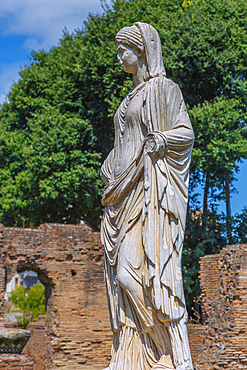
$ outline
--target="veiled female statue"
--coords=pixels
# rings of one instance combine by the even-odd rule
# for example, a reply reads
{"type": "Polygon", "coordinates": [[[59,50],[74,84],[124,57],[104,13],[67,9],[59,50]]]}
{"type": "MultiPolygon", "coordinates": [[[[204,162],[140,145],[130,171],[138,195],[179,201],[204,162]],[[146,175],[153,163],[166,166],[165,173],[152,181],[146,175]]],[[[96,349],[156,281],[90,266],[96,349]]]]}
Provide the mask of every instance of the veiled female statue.
{"type": "Polygon", "coordinates": [[[114,147],[102,166],[102,178],[106,184],[102,200],[105,209],[102,221],[101,235],[105,250],[105,273],[111,329],[113,333],[112,357],[108,370],[155,370],[162,369],[193,370],[187,335],[187,316],[182,281],[181,258],[187,209],[190,159],[194,138],[193,131],[180,89],[173,81],[167,79],[163,63],[160,39],[156,30],[149,24],[138,22],[132,26],[121,29],[116,36],[118,59],[124,71],[133,75],[134,87],[122,101],[114,117],[115,133],[114,147]]]}

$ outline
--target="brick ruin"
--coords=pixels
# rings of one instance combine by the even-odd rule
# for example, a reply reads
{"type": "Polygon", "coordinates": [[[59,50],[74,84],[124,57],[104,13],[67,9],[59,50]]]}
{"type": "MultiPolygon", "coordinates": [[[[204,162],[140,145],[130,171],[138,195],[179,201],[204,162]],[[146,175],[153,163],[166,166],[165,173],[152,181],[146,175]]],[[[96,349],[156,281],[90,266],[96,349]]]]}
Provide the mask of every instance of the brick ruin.
{"type": "MultiPolygon", "coordinates": [[[[46,303],[46,314],[30,325],[32,334],[22,355],[0,355],[0,369],[33,370],[71,370],[76,369],[101,370],[108,365],[112,336],[109,329],[108,314],[103,272],[103,251],[98,232],[93,231],[86,225],[75,226],[71,225],[47,224],[35,229],[6,228],[0,225],[0,246],[1,250],[0,273],[0,316],[3,321],[3,304],[5,285],[14,275],[16,271],[31,270],[37,272],[39,279],[45,287],[46,303]]],[[[247,369],[247,245],[227,246],[220,254],[201,258],[202,307],[204,320],[204,325],[189,324],[189,338],[195,370],[216,369],[247,369]]]]}
{"type": "Polygon", "coordinates": [[[205,256],[201,260],[200,277],[202,292],[202,306],[205,323],[204,337],[203,342],[204,350],[197,358],[196,363],[198,369],[247,369],[247,245],[233,245],[222,249],[221,254],[205,256]]]}
{"type": "Polygon", "coordinates": [[[0,228],[2,256],[0,275],[1,313],[3,318],[3,305],[5,285],[14,275],[16,271],[31,270],[37,272],[39,279],[45,287],[46,304],[45,328],[42,332],[42,322],[33,323],[32,334],[30,340],[24,350],[34,358],[34,370],[49,369],[64,369],[68,370],[77,369],[100,370],[104,368],[108,361],[112,337],[110,333],[103,273],[103,254],[98,233],[93,232],[88,226],[58,225],[44,225],[37,229],[0,228]]]}

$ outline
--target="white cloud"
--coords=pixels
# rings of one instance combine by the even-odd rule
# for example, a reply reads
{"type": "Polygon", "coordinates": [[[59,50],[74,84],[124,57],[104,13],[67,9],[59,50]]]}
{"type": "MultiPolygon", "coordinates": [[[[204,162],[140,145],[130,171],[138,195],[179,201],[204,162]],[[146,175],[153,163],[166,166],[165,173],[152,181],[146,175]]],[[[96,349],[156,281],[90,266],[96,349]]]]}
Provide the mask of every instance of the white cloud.
{"type": "MultiPolygon", "coordinates": [[[[83,21],[87,18],[89,13],[98,14],[103,12],[101,5],[100,0],[0,0],[0,37],[8,36],[12,36],[14,41],[15,36],[23,36],[24,40],[21,46],[26,50],[27,55],[33,50],[45,49],[47,51],[53,46],[57,45],[62,35],[62,30],[66,27],[70,33],[77,28],[81,28],[83,21]]],[[[20,66],[26,64],[23,62],[11,63],[11,58],[8,64],[0,64],[0,103],[5,100],[5,94],[9,92],[11,85],[14,81],[18,82],[20,66]]]]}
{"type": "Polygon", "coordinates": [[[0,89],[0,103],[3,103],[6,99],[6,94],[10,91],[11,85],[15,82],[17,82],[19,78],[19,74],[17,73],[21,70],[21,66],[24,66],[25,62],[23,61],[24,62],[19,62],[7,64],[1,64],[0,75],[0,82],[1,80],[0,89]]]}
{"type": "Polygon", "coordinates": [[[41,48],[48,49],[53,45],[57,45],[58,41],[62,34],[62,30],[66,26],[69,32],[71,32],[76,28],[80,28],[87,17],[89,12],[94,14],[98,13],[102,13],[102,8],[99,0],[20,0],[7,0],[0,2],[0,22],[2,25],[0,28],[0,33],[2,36],[7,35],[23,35],[27,37],[27,40],[24,44],[25,47],[37,50],[41,48]]]}

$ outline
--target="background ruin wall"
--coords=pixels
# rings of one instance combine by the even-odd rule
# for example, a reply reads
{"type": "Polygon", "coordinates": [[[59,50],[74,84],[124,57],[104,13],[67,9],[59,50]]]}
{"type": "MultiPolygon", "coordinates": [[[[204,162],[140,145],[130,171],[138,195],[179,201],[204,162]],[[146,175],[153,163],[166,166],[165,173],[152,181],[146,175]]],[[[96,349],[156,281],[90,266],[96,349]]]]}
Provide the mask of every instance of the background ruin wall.
{"type": "MultiPolygon", "coordinates": [[[[13,277],[16,271],[25,270],[37,271],[40,282],[45,286],[46,306],[45,328],[44,332],[45,344],[38,345],[33,334],[30,340],[37,345],[37,351],[28,343],[28,351],[39,363],[39,369],[36,365],[35,370],[41,370],[42,360],[41,352],[44,351],[43,360],[44,358],[43,369],[63,369],[70,370],[75,369],[102,370],[109,361],[112,336],[110,332],[103,272],[103,253],[99,238],[99,233],[95,233],[85,225],[80,226],[66,225],[44,225],[37,229],[0,228],[2,257],[0,268],[1,278],[0,284],[1,294],[0,302],[3,305],[5,284],[13,277]]],[[[42,325],[33,328],[32,332],[39,336],[38,329],[42,338],[42,325]]],[[[3,318],[3,306],[1,312],[3,318]]]]}
{"type": "MultiPolygon", "coordinates": [[[[36,323],[31,324],[32,335],[24,350],[27,357],[15,357],[15,364],[19,361],[23,363],[23,367],[15,367],[16,370],[24,369],[24,361],[27,369],[34,370],[52,369],[71,370],[75,369],[102,370],[109,362],[112,337],[109,327],[108,313],[103,270],[103,250],[98,233],[93,231],[86,225],[76,226],[70,225],[48,224],[36,229],[25,229],[0,227],[0,246],[1,250],[0,273],[0,290],[1,316],[3,320],[3,304],[5,285],[14,275],[16,271],[32,270],[37,272],[40,280],[45,286],[46,302],[46,317],[40,317],[36,323]]],[[[208,256],[201,259],[202,306],[204,321],[203,325],[189,324],[188,328],[191,351],[195,370],[216,369],[247,369],[247,244],[237,246],[229,246],[221,251],[220,255],[208,256]]],[[[0,358],[0,368],[7,369],[11,362],[7,364],[7,355],[0,358]]]]}
{"type": "Polygon", "coordinates": [[[247,245],[233,245],[222,249],[221,254],[205,256],[201,260],[200,277],[202,292],[202,307],[205,324],[204,336],[203,343],[204,349],[195,361],[198,369],[247,369],[247,245]]]}

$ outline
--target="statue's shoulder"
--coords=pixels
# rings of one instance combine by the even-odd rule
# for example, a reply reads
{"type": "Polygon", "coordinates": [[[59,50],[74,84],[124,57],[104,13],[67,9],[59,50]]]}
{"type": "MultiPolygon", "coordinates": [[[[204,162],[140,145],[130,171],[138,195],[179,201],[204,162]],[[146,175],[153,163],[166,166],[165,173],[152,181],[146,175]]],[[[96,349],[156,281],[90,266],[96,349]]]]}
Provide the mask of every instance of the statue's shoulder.
{"type": "Polygon", "coordinates": [[[177,84],[172,80],[168,78],[164,75],[159,75],[161,76],[157,76],[152,78],[148,81],[148,85],[151,85],[155,83],[156,85],[156,83],[160,83],[165,84],[171,88],[178,88],[180,89],[178,84],[177,84]]]}
{"type": "Polygon", "coordinates": [[[180,90],[180,89],[179,85],[172,80],[165,77],[167,84],[168,87],[172,89],[176,89],[180,90]]]}
{"type": "Polygon", "coordinates": [[[163,91],[165,95],[176,94],[177,96],[177,94],[181,95],[181,91],[179,85],[172,80],[163,75],[158,76],[154,77],[148,81],[146,89],[148,90],[146,91],[157,91],[163,91]],[[157,88],[158,86],[158,90],[157,88]]]}

